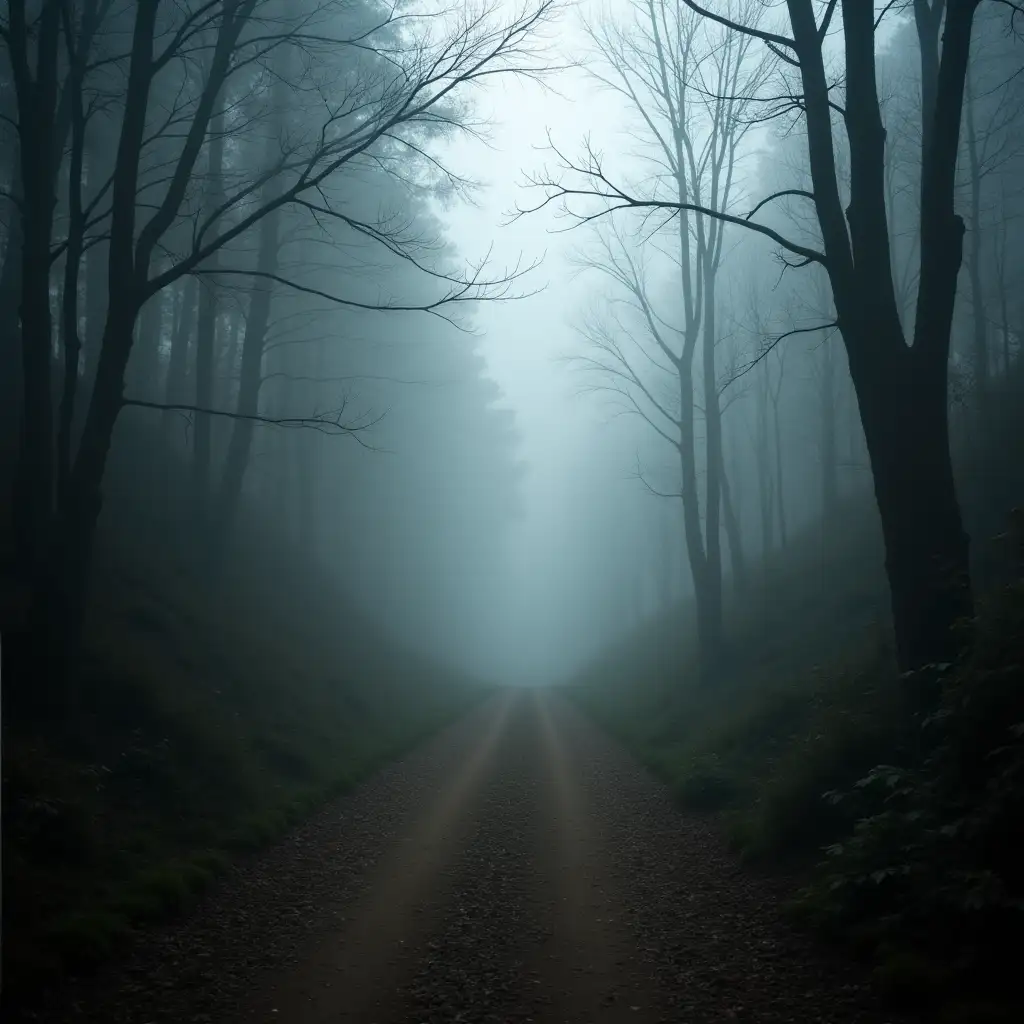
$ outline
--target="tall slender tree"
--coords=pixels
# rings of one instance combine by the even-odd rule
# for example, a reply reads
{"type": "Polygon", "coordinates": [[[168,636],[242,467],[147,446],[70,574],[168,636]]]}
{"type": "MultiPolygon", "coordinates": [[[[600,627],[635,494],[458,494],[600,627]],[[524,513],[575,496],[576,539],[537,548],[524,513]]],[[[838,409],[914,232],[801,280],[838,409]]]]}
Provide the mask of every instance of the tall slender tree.
{"type": "Polygon", "coordinates": [[[898,659],[903,668],[912,669],[957,655],[961,641],[953,626],[973,613],[967,542],[950,457],[947,367],[965,227],[955,208],[955,181],[966,80],[976,13],[982,0],[913,0],[920,58],[921,124],[919,237],[920,255],[915,318],[910,332],[904,330],[894,277],[886,194],[886,136],[876,70],[878,19],[874,5],[860,0],[785,0],[786,28],[769,27],[723,3],[712,6],[683,0],[691,12],[737,36],[761,44],[798,78],[787,90],[789,110],[797,108],[806,133],[810,186],[781,192],[812,204],[820,232],[820,245],[795,242],[756,217],[758,210],[781,194],[767,196],[741,216],[720,205],[673,201],[610,181],[595,156],[535,182],[548,190],[544,202],[581,196],[605,200],[607,212],[624,207],[712,216],[771,238],[795,265],[819,264],[827,273],[864,428],[883,531],[898,659]],[[834,35],[842,47],[844,94],[840,99],[826,67],[825,41],[834,35]],[[836,125],[844,128],[849,158],[849,190],[844,196],[837,164],[836,125]]]}
{"type": "MultiPolygon", "coordinates": [[[[602,62],[593,72],[602,84],[623,98],[660,187],[681,213],[670,230],[658,238],[676,269],[679,299],[669,309],[653,300],[644,273],[644,260],[633,255],[643,235],[627,238],[615,229],[599,237],[601,249],[593,264],[612,278],[636,309],[645,341],[632,345],[604,329],[590,335],[599,355],[587,366],[613,379],[639,413],[675,448],[678,457],[685,542],[695,593],[703,677],[711,681],[718,672],[723,646],[722,474],[724,458],[717,348],[720,339],[718,282],[723,260],[726,224],[699,211],[705,206],[728,208],[735,202],[738,150],[750,125],[747,96],[757,93],[767,73],[768,62],[751,59],[752,41],[707,26],[678,0],[647,0],[634,4],[632,16],[623,27],[613,23],[589,30],[602,62]],[[698,453],[698,419],[704,421],[704,452],[698,453]]],[[[734,564],[742,565],[738,530],[732,544],[734,564]]]]}

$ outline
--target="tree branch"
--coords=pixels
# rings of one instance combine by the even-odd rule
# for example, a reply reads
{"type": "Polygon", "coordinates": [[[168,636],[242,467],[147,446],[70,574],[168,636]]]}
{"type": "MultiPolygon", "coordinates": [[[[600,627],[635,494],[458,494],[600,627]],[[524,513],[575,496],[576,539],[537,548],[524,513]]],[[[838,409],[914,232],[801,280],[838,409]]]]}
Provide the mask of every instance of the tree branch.
{"type": "Polygon", "coordinates": [[[216,416],[234,420],[244,420],[285,429],[310,429],[333,436],[347,435],[352,436],[364,447],[370,449],[374,448],[356,435],[381,422],[384,414],[364,423],[347,423],[342,420],[344,405],[339,410],[307,417],[273,417],[222,410],[181,403],[164,403],[123,397],[121,407],[133,407],[164,411],[173,411],[196,415],[216,416]]]}

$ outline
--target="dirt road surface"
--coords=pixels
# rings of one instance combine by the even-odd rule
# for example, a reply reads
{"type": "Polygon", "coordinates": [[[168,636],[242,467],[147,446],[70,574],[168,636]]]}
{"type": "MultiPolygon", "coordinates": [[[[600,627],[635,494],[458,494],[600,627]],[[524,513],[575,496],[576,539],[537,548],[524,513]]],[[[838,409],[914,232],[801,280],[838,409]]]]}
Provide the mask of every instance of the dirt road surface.
{"type": "Polygon", "coordinates": [[[663,789],[626,754],[562,701],[542,691],[500,693],[426,745],[324,811],[275,849],[236,870],[190,919],[149,937],[128,965],[56,996],[39,1020],[115,1024],[602,1024],[707,1024],[730,1021],[807,1024],[880,1024],[887,1021],[852,968],[832,960],[781,922],[777,888],[739,868],[710,823],[680,815],[663,789]]]}

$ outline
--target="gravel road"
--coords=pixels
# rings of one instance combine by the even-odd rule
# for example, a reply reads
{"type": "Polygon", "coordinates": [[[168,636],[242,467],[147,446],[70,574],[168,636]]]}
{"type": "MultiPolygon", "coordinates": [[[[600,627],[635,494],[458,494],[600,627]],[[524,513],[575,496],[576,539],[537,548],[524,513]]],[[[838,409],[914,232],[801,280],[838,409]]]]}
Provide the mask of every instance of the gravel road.
{"type": "Polygon", "coordinates": [[[266,1024],[613,1024],[700,1024],[731,1021],[808,1024],[880,1024],[893,1019],[877,1007],[853,968],[831,959],[781,923],[777,888],[740,870],[709,822],[682,816],[657,783],[625,753],[558,698],[539,692],[500,693],[421,748],[316,816],[270,852],[234,870],[192,917],[146,938],[131,962],[55,997],[36,1019],[52,1024],[266,1024]]]}

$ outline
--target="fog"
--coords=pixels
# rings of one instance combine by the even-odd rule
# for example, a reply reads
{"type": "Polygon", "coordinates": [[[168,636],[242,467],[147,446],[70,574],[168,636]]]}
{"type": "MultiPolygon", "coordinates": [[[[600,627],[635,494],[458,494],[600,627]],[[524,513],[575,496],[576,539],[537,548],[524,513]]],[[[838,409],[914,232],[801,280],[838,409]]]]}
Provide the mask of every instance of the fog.
{"type": "Polygon", "coordinates": [[[0,4],[0,635],[2,639],[4,1020],[622,1020],[892,1020],[873,995],[945,1020],[1024,1020],[1016,974],[1024,896],[1024,230],[1024,4],[1007,0],[10,0],[0,4]],[[732,855],[784,869],[771,886],[732,855]],[[792,929],[818,930],[833,947],[820,953],[792,929]],[[860,963],[845,970],[834,948],[845,942],[860,963]]]}
{"type": "MultiPolygon", "coordinates": [[[[480,664],[490,677],[513,683],[553,682],[569,678],[643,618],[659,612],[658,578],[668,560],[673,601],[691,592],[685,550],[670,538],[682,525],[678,502],[652,494],[637,477],[638,459],[666,457],[632,418],[623,418],[623,404],[589,392],[571,360],[582,349],[578,330],[602,285],[579,264],[593,235],[556,205],[519,217],[540,198],[533,180],[558,163],[553,148],[574,157],[588,145],[615,154],[616,166],[627,176],[644,173],[645,161],[637,154],[636,111],[597,79],[607,73],[587,28],[602,21],[628,17],[632,3],[575,4],[562,15],[550,59],[565,68],[539,82],[519,80],[492,84],[479,102],[488,128],[486,141],[461,141],[450,146],[451,162],[480,184],[471,201],[446,209],[442,216],[459,251],[474,252],[491,246],[498,262],[543,260],[528,282],[544,290],[514,304],[481,305],[473,318],[489,373],[503,391],[501,405],[515,412],[519,454],[526,466],[519,484],[523,510],[504,532],[502,572],[490,606],[497,614],[479,625],[487,653],[480,664]]],[[[764,128],[752,131],[740,160],[746,192],[756,195],[775,141],[764,128]]],[[[794,472],[795,523],[813,512],[813,483],[794,472]]],[[[760,259],[772,254],[755,240],[739,238],[739,262],[752,245],[760,259]]],[[[855,488],[866,467],[846,466],[855,488]]],[[[814,424],[789,424],[801,441],[814,424]]],[[[895,26],[880,25],[879,40],[887,44],[895,26]]],[[[752,475],[751,459],[738,452],[734,457],[752,475]]]]}
{"type": "MultiPolygon", "coordinates": [[[[60,114],[62,163],[53,214],[25,178],[11,132],[33,103],[15,87],[19,66],[5,65],[6,295],[21,293],[22,331],[46,334],[53,381],[6,342],[9,452],[20,448],[15,519],[25,525],[56,495],[82,529],[75,551],[89,549],[95,501],[116,519],[120,485],[103,485],[105,463],[151,434],[168,453],[167,498],[201,564],[247,557],[235,526],[245,521],[338,583],[356,609],[397,641],[492,681],[529,684],[566,680],[643,622],[677,613],[683,638],[697,618],[703,651],[722,648],[722,602],[743,604],[758,566],[797,537],[819,538],[849,498],[899,505],[899,469],[880,470],[888,436],[907,413],[881,408],[866,437],[861,418],[886,372],[868,361],[858,371],[859,403],[840,331],[872,288],[839,281],[847,228],[826,218],[851,200],[867,158],[847,143],[832,105],[833,207],[809,191],[808,132],[789,64],[770,47],[783,13],[748,2],[726,5],[766,36],[743,34],[683,6],[588,2],[557,8],[500,4],[472,17],[408,11],[397,20],[371,4],[283,5],[267,1],[230,40],[195,22],[188,6],[154,15],[152,37],[170,47],[147,89],[130,173],[118,86],[131,71],[130,14],[104,2],[82,9],[81,38],[102,60],[71,70],[60,114]],[[23,243],[26,229],[53,236],[52,270],[23,243]],[[123,308],[118,275],[135,266],[140,276],[123,308]],[[117,221],[126,194],[134,195],[133,223],[117,221]],[[400,92],[430,99],[408,115],[400,92]]],[[[979,13],[953,192],[969,227],[949,347],[952,448],[980,426],[975,411],[1017,364],[1021,333],[1013,277],[1019,264],[1019,56],[997,10],[979,13]]],[[[852,240],[892,257],[890,334],[944,330],[917,325],[918,279],[941,292],[943,279],[920,263],[919,42],[908,12],[879,5],[874,78],[888,135],[883,171],[888,237],[852,240]]],[[[823,73],[843,73],[843,25],[824,25],[823,73]]],[[[10,299],[5,340],[18,338],[10,299]]]]}

